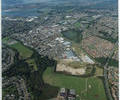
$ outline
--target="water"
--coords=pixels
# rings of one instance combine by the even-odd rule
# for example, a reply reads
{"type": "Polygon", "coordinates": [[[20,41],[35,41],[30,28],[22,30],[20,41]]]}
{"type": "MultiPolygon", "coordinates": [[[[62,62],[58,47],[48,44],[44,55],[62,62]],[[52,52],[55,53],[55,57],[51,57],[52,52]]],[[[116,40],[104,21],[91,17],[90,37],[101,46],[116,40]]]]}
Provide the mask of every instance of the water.
{"type": "Polygon", "coordinates": [[[38,6],[37,4],[37,6],[34,4],[39,3],[45,5],[42,3],[46,2],[49,3],[47,2],[51,0],[2,0],[2,16],[17,16],[21,17],[34,16],[39,16],[40,14],[41,13],[37,11],[41,10],[41,5],[38,6]],[[24,7],[21,7],[22,6],[24,7]],[[35,7],[32,7],[33,6],[35,7]]]}
{"type": "Polygon", "coordinates": [[[33,8],[31,9],[23,9],[25,10],[22,9],[18,10],[8,11],[2,10],[2,16],[18,16],[22,17],[33,16],[39,16],[41,14],[39,13],[37,8],[33,8]]]}

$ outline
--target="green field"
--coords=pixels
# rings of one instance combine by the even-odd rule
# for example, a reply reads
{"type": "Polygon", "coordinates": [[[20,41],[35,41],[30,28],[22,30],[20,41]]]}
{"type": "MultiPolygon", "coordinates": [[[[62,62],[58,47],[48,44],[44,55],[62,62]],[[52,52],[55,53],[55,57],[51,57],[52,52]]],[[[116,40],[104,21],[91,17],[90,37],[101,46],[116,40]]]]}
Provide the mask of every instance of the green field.
{"type": "Polygon", "coordinates": [[[29,49],[23,45],[19,42],[16,43],[9,46],[15,49],[19,52],[21,57],[26,58],[31,57],[31,56],[33,52],[33,51],[29,49]]]}
{"type": "Polygon", "coordinates": [[[33,51],[23,45],[22,43],[18,42],[9,46],[17,50],[22,58],[25,59],[25,58],[29,58],[29,59],[26,60],[26,61],[29,65],[30,66],[32,67],[35,72],[36,70],[37,72],[38,68],[37,66],[34,58],[30,58],[28,57],[31,57],[33,53],[33,51]]]}
{"type": "Polygon", "coordinates": [[[51,85],[51,86],[55,86],[60,88],[64,87],[69,89],[71,88],[75,89],[77,93],[79,96],[80,100],[97,100],[95,99],[100,100],[106,100],[106,97],[104,88],[102,80],[96,77],[83,78],[79,77],[64,75],[65,74],[54,73],[52,69],[51,68],[47,68],[43,75],[44,82],[51,85]]]}
{"type": "Polygon", "coordinates": [[[15,40],[8,37],[6,37],[2,39],[2,42],[6,44],[7,45],[8,45],[12,48],[17,50],[20,54],[20,55],[22,58],[26,58],[31,57],[31,56],[33,53],[33,51],[26,47],[21,43],[20,42],[15,40]]]}
{"type": "Polygon", "coordinates": [[[14,40],[8,37],[6,37],[2,39],[2,43],[9,45],[9,44],[12,40],[13,42],[14,40]]]}
{"type": "Polygon", "coordinates": [[[2,40],[4,44],[5,42],[6,45],[10,45],[8,46],[18,51],[20,55],[20,57],[22,57],[24,59],[28,58],[30,59],[28,59],[26,61],[29,65],[30,66],[32,67],[34,71],[37,71],[38,69],[34,58],[29,58],[30,57],[32,56],[33,52],[32,50],[25,46],[21,43],[20,42],[15,40],[8,37],[4,37],[6,38],[2,38],[4,39],[2,40]],[[12,44],[10,44],[11,41],[12,44]]]}
{"type": "Polygon", "coordinates": [[[74,41],[72,42],[80,43],[82,39],[82,31],[78,30],[72,30],[74,29],[62,32],[63,37],[67,38],[68,39],[74,41]]]}

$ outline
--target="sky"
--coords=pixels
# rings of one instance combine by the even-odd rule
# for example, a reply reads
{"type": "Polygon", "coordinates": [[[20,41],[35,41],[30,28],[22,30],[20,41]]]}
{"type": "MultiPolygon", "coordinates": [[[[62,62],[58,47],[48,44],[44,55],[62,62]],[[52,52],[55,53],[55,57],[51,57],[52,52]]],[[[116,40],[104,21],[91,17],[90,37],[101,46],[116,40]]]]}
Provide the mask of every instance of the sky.
{"type": "Polygon", "coordinates": [[[30,3],[35,2],[33,3],[42,2],[48,2],[52,0],[22,0],[26,3],[30,3]]]}
{"type": "Polygon", "coordinates": [[[98,1],[96,2],[101,1],[99,2],[108,1],[118,1],[116,0],[2,0],[2,7],[6,6],[4,7],[18,4],[23,4],[36,3],[42,3],[46,2],[47,4],[49,2],[54,3],[50,1],[55,1],[54,4],[55,2],[60,4],[61,3],[66,3],[64,2],[68,3],[71,2],[71,3],[75,2],[73,3],[77,2],[81,4],[88,3],[92,3],[98,1]]]}

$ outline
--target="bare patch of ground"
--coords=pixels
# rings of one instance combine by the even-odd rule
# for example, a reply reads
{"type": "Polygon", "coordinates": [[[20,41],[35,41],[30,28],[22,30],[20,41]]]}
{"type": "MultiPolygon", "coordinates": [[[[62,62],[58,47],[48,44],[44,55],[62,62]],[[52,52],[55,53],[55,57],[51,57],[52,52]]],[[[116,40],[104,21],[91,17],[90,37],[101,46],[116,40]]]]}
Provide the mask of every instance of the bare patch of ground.
{"type": "Polygon", "coordinates": [[[60,61],[56,68],[56,71],[61,72],[66,72],[71,74],[72,75],[84,75],[86,72],[86,67],[84,66],[80,66],[79,61],[78,63],[76,62],[73,63],[73,61],[69,59],[70,60],[65,59],[65,60],[60,61]]]}

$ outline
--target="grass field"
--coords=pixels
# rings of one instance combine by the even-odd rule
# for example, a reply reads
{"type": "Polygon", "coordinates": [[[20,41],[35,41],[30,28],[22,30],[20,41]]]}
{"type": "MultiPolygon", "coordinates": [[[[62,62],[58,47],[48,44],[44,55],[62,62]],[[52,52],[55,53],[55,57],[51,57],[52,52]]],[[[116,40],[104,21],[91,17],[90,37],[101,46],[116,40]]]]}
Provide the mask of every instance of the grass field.
{"type": "Polygon", "coordinates": [[[80,100],[106,100],[106,97],[104,88],[102,80],[96,77],[83,78],[79,77],[64,75],[65,74],[54,73],[52,69],[51,68],[47,68],[43,75],[43,80],[44,78],[45,83],[52,85],[50,86],[55,86],[60,88],[64,87],[69,89],[71,88],[75,89],[77,93],[79,96],[80,100]]]}
{"type": "Polygon", "coordinates": [[[80,43],[82,39],[82,33],[81,35],[82,31],[78,30],[73,30],[75,29],[71,30],[73,29],[66,31],[62,32],[63,37],[65,37],[67,39],[77,43],[80,43]]]}
{"type": "Polygon", "coordinates": [[[25,46],[21,43],[20,42],[15,40],[8,37],[4,37],[6,38],[2,38],[4,39],[2,40],[4,43],[8,45],[12,48],[18,51],[20,55],[23,59],[28,58],[30,59],[27,59],[26,61],[32,68],[33,66],[33,70],[36,71],[38,70],[36,63],[34,58],[30,58],[28,57],[31,57],[33,53],[33,51],[29,49],[29,48],[25,46]],[[13,42],[13,44],[8,44],[11,42],[13,42]],[[15,41],[17,42],[14,42],[15,41]]]}
{"type": "Polygon", "coordinates": [[[19,52],[21,57],[23,58],[27,58],[32,56],[31,55],[33,54],[33,51],[26,47],[21,43],[20,42],[15,40],[8,37],[6,37],[2,39],[2,42],[6,44],[7,45],[8,45],[14,49],[15,49],[19,52]],[[11,41],[11,45],[10,43],[11,41]]]}
{"type": "Polygon", "coordinates": [[[33,53],[34,52],[23,45],[19,42],[16,43],[11,45],[10,47],[11,47],[15,49],[19,52],[21,57],[26,58],[31,57],[31,56],[33,53]]]}
{"type": "MultiPolygon", "coordinates": [[[[9,46],[15,49],[19,52],[21,57],[24,59],[24,58],[28,58],[32,56],[33,52],[33,51],[23,45],[22,43],[18,42],[9,46]]],[[[27,59],[26,62],[31,66],[32,66],[34,71],[37,71],[38,69],[34,58],[29,58],[31,59],[27,59]]]]}
{"type": "Polygon", "coordinates": [[[86,64],[76,61],[72,62],[71,62],[65,65],[72,67],[73,68],[83,68],[87,66],[86,64]]]}
{"type": "Polygon", "coordinates": [[[96,68],[95,76],[103,76],[103,68],[97,67],[96,68]]]}

